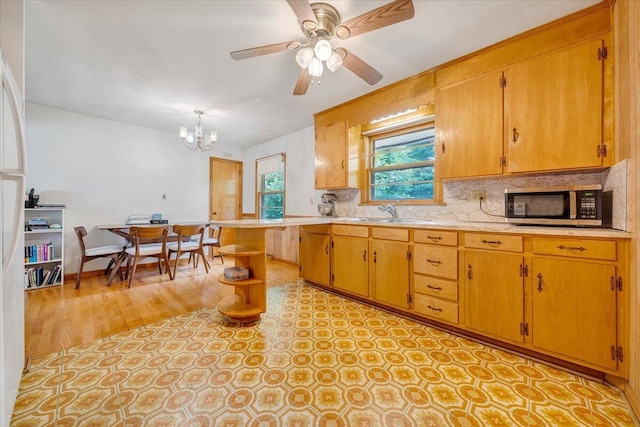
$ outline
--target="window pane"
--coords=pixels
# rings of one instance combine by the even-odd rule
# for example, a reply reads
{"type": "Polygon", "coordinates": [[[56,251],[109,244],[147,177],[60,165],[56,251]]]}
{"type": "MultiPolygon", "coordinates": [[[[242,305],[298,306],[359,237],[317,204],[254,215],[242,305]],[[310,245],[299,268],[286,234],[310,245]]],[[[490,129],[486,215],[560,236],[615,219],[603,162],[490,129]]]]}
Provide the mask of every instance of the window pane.
{"type": "Polygon", "coordinates": [[[268,219],[276,219],[283,218],[283,210],[284,193],[271,193],[267,194],[261,194],[261,218],[268,219]]]}
{"type": "Polygon", "coordinates": [[[433,186],[433,182],[427,182],[416,184],[384,184],[371,187],[372,191],[371,196],[372,200],[403,200],[426,199],[433,199],[434,195],[433,186]]]}
{"type": "Polygon", "coordinates": [[[284,191],[284,174],[281,172],[276,172],[274,173],[269,173],[264,175],[263,184],[264,188],[261,190],[265,192],[276,191],[284,191]]]}
{"type": "Polygon", "coordinates": [[[433,199],[434,195],[435,129],[432,125],[428,127],[403,133],[396,132],[391,136],[381,136],[371,141],[370,192],[370,200],[422,200],[433,199]]]}

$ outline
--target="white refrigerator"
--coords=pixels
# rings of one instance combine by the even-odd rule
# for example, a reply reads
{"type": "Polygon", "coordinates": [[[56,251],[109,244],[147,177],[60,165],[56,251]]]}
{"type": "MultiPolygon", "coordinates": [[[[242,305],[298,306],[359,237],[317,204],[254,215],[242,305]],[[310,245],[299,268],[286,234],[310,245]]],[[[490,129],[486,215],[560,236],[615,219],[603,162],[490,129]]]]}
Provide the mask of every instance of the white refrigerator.
{"type": "Polygon", "coordinates": [[[0,101],[0,223],[2,227],[0,252],[0,426],[9,426],[24,365],[24,300],[24,210],[26,162],[26,148],[24,136],[24,107],[22,95],[0,50],[1,65],[0,70],[2,89],[0,101]]]}

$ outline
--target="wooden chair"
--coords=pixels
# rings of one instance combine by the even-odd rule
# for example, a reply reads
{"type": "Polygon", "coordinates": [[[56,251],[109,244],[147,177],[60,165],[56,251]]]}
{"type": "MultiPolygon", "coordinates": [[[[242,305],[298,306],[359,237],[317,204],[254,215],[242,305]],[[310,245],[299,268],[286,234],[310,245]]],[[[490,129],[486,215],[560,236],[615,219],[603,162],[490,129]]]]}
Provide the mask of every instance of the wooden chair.
{"type": "MultiPolygon", "coordinates": [[[[212,224],[207,227],[210,231],[209,232],[209,237],[205,236],[203,239],[203,246],[208,248],[212,254],[214,247],[221,248],[220,239],[222,227],[212,224]]],[[[212,261],[216,256],[220,256],[222,265],[224,263],[224,259],[222,254],[218,253],[217,255],[211,255],[212,261]]],[[[198,262],[196,258],[195,265],[197,268],[198,262]]],[[[197,236],[194,236],[194,239],[197,239],[197,236]]]]}
{"type": "MultiPolygon", "coordinates": [[[[120,270],[121,265],[126,257],[127,263],[128,288],[130,288],[136,271],[137,266],[140,260],[151,257],[158,260],[159,273],[162,274],[162,261],[164,261],[166,271],[170,273],[167,255],[167,246],[168,224],[161,226],[130,226],[129,233],[133,240],[132,246],[125,249],[123,258],[119,260],[116,266],[116,270],[120,270]],[[130,261],[134,262],[129,270],[130,261]]],[[[115,270],[112,271],[109,283],[115,274],[115,270]]]]}
{"type": "Polygon", "coordinates": [[[209,270],[209,265],[204,252],[204,248],[203,244],[205,227],[204,225],[186,225],[175,224],[172,229],[177,235],[177,241],[168,243],[167,246],[168,252],[169,268],[172,253],[177,253],[173,273],[169,271],[171,280],[175,279],[179,258],[184,254],[189,253],[189,261],[193,260],[193,267],[197,268],[197,260],[201,255],[207,274],[209,270]]]}
{"type": "MultiPolygon", "coordinates": [[[[100,258],[110,258],[110,261],[104,272],[105,276],[109,273],[111,268],[123,257],[126,246],[111,245],[87,248],[84,242],[84,239],[87,235],[87,231],[85,225],[79,225],[74,227],[80,248],[81,254],[77,273],[75,289],[79,289],[83,270],[84,264],[92,260],[100,258]]],[[[122,274],[120,273],[120,278],[122,281],[122,274]]]]}

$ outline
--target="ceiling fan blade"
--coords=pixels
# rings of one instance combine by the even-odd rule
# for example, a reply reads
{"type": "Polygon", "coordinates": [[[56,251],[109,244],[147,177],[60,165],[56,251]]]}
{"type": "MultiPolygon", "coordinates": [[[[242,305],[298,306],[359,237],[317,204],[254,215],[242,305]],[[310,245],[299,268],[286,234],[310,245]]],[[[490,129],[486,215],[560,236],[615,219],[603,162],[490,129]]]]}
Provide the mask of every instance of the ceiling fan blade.
{"type": "Polygon", "coordinates": [[[343,65],[348,69],[357,75],[369,84],[374,85],[382,79],[383,75],[355,55],[343,48],[338,48],[336,49],[343,59],[343,65]]]}
{"type": "Polygon", "coordinates": [[[295,86],[294,90],[293,95],[302,95],[306,94],[309,85],[311,81],[311,77],[307,69],[301,69],[301,71],[295,86]]]}
{"type": "Polygon", "coordinates": [[[306,21],[310,21],[314,23],[317,28],[317,23],[315,15],[308,0],[287,0],[287,2],[297,17],[301,24],[306,21]]]}
{"type": "Polygon", "coordinates": [[[230,52],[231,57],[235,60],[241,60],[258,56],[269,54],[276,53],[284,51],[291,49],[295,49],[299,47],[300,43],[296,42],[285,42],[283,43],[273,44],[230,52]]]}
{"type": "Polygon", "coordinates": [[[412,0],[396,0],[388,4],[375,9],[342,23],[339,27],[345,27],[349,30],[345,38],[340,31],[336,31],[338,37],[344,39],[348,37],[352,37],[384,27],[409,19],[413,18],[415,12],[412,0]]]}

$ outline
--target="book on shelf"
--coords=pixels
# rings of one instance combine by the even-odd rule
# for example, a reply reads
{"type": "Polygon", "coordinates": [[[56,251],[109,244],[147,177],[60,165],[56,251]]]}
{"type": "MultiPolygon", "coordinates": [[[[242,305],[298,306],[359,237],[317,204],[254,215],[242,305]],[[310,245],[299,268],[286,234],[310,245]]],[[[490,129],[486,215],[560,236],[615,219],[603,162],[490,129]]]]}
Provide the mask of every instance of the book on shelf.
{"type": "Polygon", "coordinates": [[[55,247],[50,241],[45,243],[37,244],[25,246],[25,263],[30,263],[48,261],[55,259],[55,247]]]}

